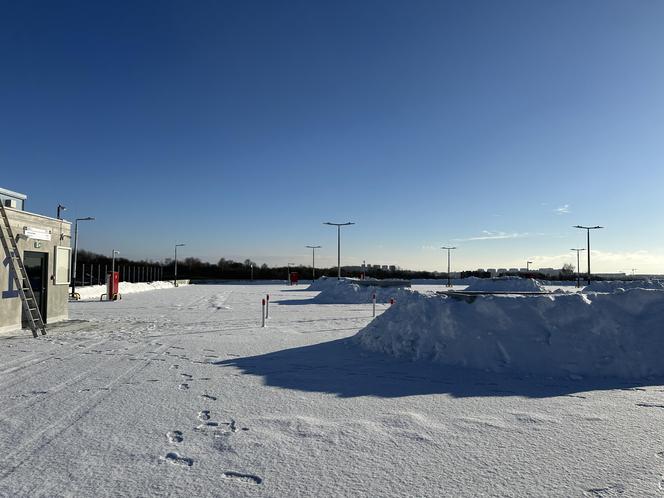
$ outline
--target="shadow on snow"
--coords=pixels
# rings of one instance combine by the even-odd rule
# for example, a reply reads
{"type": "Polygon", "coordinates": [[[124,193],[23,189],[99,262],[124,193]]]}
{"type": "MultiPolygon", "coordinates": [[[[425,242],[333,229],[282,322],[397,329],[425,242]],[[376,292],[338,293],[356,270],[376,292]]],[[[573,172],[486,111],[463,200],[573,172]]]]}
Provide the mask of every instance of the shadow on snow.
{"type": "Polygon", "coordinates": [[[578,380],[556,379],[510,373],[499,374],[437,364],[432,362],[403,360],[382,354],[369,352],[356,345],[348,338],[328,342],[279,351],[262,355],[218,361],[213,364],[223,367],[237,367],[244,373],[263,377],[266,385],[303,391],[328,393],[343,397],[372,396],[388,398],[432,394],[447,394],[457,397],[519,396],[536,398],[571,395],[585,391],[623,389],[628,389],[640,386],[664,384],[664,379],[588,379],[578,380]]]}

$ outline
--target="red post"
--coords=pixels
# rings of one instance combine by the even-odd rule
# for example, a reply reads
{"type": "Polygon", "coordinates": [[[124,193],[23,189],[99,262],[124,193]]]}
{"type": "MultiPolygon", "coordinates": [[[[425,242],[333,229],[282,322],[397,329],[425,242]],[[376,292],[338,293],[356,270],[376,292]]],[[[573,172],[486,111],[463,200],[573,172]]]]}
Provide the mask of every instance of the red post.
{"type": "Polygon", "coordinates": [[[390,300],[390,305],[394,305],[395,304],[395,300],[396,299],[392,298],[390,300]]]}
{"type": "Polygon", "coordinates": [[[262,299],[262,308],[261,313],[262,319],[262,323],[261,327],[265,327],[265,314],[266,300],[264,299],[262,299]]]}

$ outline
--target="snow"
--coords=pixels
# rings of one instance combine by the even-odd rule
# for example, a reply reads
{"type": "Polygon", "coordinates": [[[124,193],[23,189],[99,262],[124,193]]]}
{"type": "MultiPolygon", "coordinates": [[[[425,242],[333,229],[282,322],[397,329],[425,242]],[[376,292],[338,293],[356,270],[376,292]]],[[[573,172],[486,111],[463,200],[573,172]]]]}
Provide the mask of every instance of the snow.
{"type": "Polygon", "coordinates": [[[415,296],[406,303],[400,303],[357,334],[357,343],[369,349],[407,358],[432,360],[447,364],[496,371],[512,370],[523,373],[561,377],[578,376],[613,376],[625,378],[638,378],[664,374],[664,336],[661,332],[664,321],[664,292],[636,289],[616,294],[537,296],[474,296],[470,299],[460,299],[444,296],[415,296]]]}
{"type": "Polygon", "coordinates": [[[386,287],[388,288],[361,285],[349,279],[333,280],[329,279],[319,284],[310,286],[308,290],[313,287],[322,291],[312,300],[316,303],[321,304],[350,304],[371,303],[375,293],[377,303],[387,303],[393,299],[399,301],[408,299],[416,292],[408,288],[394,287],[386,287]]]}
{"type": "MultiPolygon", "coordinates": [[[[25,497],[82,496],[275,496],[610,496],[658,496],[664,470],[664,434],[657,429],[664,420],[663,379],[620,380],[615,378],[574,380],[481,371],[395,357],[360,349],[351,338],[371,322],[371,304],[321,305],[311,302],[317,293],[283,285],[239,284],[194,286],[131,294],[116,302],[79,301],[70,303],[72,322],[50,326],[49,335],[34,340],[28,332],[0,337],[0,496],[25,497]],[[260,328],[260,298],[271,294],[269,326],[260,328]]],[[[378,313],[395,313],[402,302],[392,308],[378,304],[378,313]]],[[[653,311],[652,302],[642,310],[653,311]]]]}
{"type": "MultiPolygon", "coordinates": [[[[144,282],[138,283],[124,282],[120,282],[119,286],[120,294],[122,295],[134,293],[150,291],[154,290],[174,288],[173,282],[161,281],[156,281],[154,282],[144,282]]],[[[76,291],[80,296],[80,300],[98,300],[104,294],[106,294],[107,289],[106,285],[92,285],[94,286],[77,287],[76,291]]],[[[188,284],[179,283],[179,286],[186,285],[188,284]]]]}
{"type": "Polygon", "coordinates": [[[593,281],[583,289],[583,293],[598,292],[606,292],[610,293],[618,291],[620,289],[649,289],[664,290],[664,282],[659,280],[635,280],[633,281],[593,281]]]}
{"type": "Polygon", "coordinates": [[[513,276],[499,277],[487,279],[478,279],[471,283],[465,290],[473,292],[545,292],[544,286],[534,279],[529,279],[513,276]]]}

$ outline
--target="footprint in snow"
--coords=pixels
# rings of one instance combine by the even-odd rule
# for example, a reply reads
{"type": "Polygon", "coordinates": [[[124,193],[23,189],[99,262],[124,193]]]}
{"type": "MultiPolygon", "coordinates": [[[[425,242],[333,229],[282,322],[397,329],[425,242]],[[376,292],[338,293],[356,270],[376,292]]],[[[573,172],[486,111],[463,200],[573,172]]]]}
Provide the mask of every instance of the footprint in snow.
{"type": "Polygon", "coordinates": [[[202,421],[205,421],[210,420],[210,411],[208,410],[203,410],[198,413],[198,419],[202,421]]]}
{"type": "Polygon", "coordinates": [[[183,383],[179,385],[179,389],[182,390],[187,390],[189,389],[189,385],[187,383],[183,383]]]}
{"type": "Polygon", "coordinates": [[[181,373],[180,375],[185,378],[188,379],[192,379],[193,376],[189,374],[185,373],[181,373]]]}
{"type": "Polygon", "coordinates": [[[236,472],[228,471],[221,474],[222,478],[226,479],[243,484],[247,484],[258,485],[262,483],[262,478],[255,475],[236,472]]]}
{"type": "Polygon", "coordinates": [[[178,364],[174,364],[169,367],[171,369],[179,369],[179,365],[178,364]]]}
{"type": "Polygon", "coordinates": [[[170,443],[179,443],[183,441],[183,433],[180,431],[176,430],[174,431],[170,431],[167,433],[167,437],[170,443]]]}
{"type": "Polygon", "coordinates": [[[218,399],[214,396],[206,394],[205,394],[200,395],[204,398],[209,399],[215,401],[218,399]]]}
{"type": "Polygon", "coordinates": [[[193,459],[179,455],[177,452],[170,452],[163,458],[173,464],[183,466],[191,467],[193,464],[193,459]]]}

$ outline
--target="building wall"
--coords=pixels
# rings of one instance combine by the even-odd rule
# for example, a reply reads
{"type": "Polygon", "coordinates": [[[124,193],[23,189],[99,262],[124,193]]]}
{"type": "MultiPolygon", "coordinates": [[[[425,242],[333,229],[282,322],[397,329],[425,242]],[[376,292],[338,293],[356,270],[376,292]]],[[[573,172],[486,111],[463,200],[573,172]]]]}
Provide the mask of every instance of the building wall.
{"type": "MultiPolygon", "coordinates": [[[[6,208],[9,221],[15,236],[24,233],[24,227],[44,229],[51,232],[51,241],[40,241],[21,237],[17,243],[22,259],[26,251],[48,253],[47,313],[45,319],[47,324],[68,319],[68,302],[69,284],[63,284],[55,285],[55,250],[56,246],[70,247],[71,233],[71,226],[69,222],[22,211],[6,208]]],[[[13,331],[21,328],[23,311],[21,302],[13,281],[10,277],[8,256],[0,244],[0,300],[0,332],[13,331]]]]}

